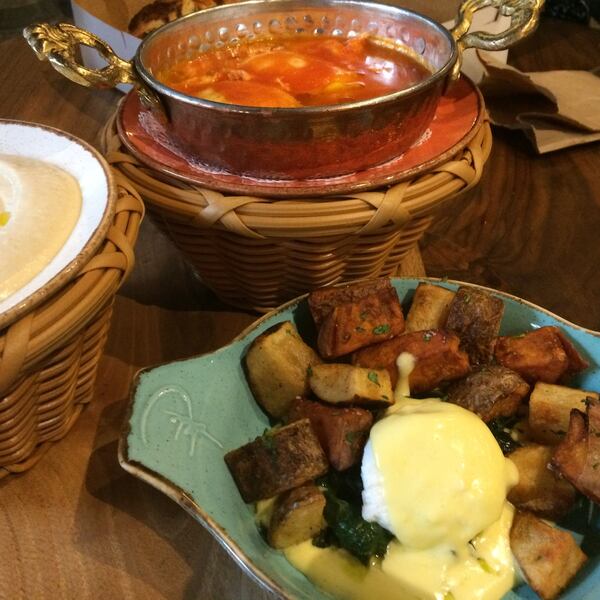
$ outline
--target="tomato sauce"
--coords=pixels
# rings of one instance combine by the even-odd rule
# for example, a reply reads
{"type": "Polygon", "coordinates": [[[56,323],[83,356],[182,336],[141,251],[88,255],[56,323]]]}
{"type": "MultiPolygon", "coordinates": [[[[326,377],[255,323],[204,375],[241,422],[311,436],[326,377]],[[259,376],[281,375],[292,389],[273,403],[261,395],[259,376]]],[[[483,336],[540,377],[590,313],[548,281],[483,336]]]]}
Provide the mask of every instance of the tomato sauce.
{"type": "Polygon", "coordinates": [[[407,88],[425,79],[430,73],[427,67],[403,53],[375,43],[365,36],[346,40],[332,37],[298,37],[284,37],[227,46],[204,53],[193,59],[182,61],[156,74],[157,79],[168,86],[185,94],[218,102],[259,107],[294,107],[338,104],[358,101],[384,95],[407,88]]]}

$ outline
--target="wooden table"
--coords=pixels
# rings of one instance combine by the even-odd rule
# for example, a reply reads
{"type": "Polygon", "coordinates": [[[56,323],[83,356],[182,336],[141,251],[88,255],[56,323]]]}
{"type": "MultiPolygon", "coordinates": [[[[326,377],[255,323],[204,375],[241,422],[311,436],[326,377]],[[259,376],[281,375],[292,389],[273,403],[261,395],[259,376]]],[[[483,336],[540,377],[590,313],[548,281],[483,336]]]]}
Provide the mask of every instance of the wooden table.
{"type": "MultiPolygon", "coordinates": [[[[137,267],[118,297],[109,341],[100,368],[96,396],[65,441],[55,445],[33,471],[0,482],[0,599],[172,599],[257,600],[271,597],[243,574],[197,522],[164,496],[120,470],[115,453],[132,374],[140,367],[212,350],[226,343],[256,317],[224,306],[198,281],[168,241],[146,219],[137,246],[137,267]]],[[[495,146],[479,187],[446,208],[422,244],[426,272],[490,285],[520,295],[587,327],[600,328],[600,277],[595,276],[600,259],[600,144],[589,145],[538,158],[521,134],[495,130],[495,146]]],[[[115,91],[89,91],[72,84],[38,61],[19,37],[0,42],[0,117],[32,120],[65,129],[93,143],[119,96],[115,91]]],[[[512,63],[526,71],[563,68],[592,69],[600,63],[600,32],[565,23],[545,22],[533,38],[512,52],[512,63]]]]}

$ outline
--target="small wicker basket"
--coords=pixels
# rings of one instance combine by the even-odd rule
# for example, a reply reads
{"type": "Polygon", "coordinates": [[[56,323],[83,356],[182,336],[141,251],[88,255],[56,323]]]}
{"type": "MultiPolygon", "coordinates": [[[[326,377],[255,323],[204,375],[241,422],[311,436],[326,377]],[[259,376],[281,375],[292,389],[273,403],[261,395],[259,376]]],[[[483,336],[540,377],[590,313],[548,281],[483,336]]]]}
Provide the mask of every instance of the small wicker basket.
{"type": "Polygon", "coordinates": [[[104,129],[103,146],[107,161],[133,184],[144,200],[150,214],[187,258],[203,281],[225,302],[246,309],[265,311],[307,291],[323,286],[356,279],[394,275],[407,253],[418,241],[432,222],[435,212],[444,202],[478,183],[491,149],[491,134],[489,122],[485,120],[470,142],[451,160],[427,173],[384,189],[341,196],[304,199],[276,199],[229,195],[190,184],[145,166],[125,150],[117,134],[114,116],[104,129]]]}
{"type": "Polygon", "coordinates": [[[27,470],[37,463],[51,444],[63,438],[73,425],[85,404],[91,400],[98,363],[107,337],[115,293],[134,264],[133,246],[136,240],[144,208],[138,193],[120,174],[115,173],[118,190],[115,217],[101,248],[71,283],[40,305],[0,332],[0,478],[27,470]]]}

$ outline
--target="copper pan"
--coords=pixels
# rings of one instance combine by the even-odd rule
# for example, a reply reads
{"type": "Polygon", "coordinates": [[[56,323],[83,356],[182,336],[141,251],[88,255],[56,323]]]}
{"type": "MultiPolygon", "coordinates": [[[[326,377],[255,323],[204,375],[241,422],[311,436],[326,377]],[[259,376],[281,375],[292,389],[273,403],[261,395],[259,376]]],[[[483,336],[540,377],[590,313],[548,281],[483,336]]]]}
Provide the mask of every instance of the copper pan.
{"type": "Polygon", "coordinates": [[[459,76],[462,53],[467,48],[494,50],[505,49],[534,31],[544,0],[465,0],[459,9],[457,23],[451,31],[427,17],[396,6],[353,0],[257,0],[236,4],[229,4],[191,14],[161,28],[143,40],[131,62],[119,59],[107,44],[90,33],[68,24],[30,26],[23,33],[40,59],[48,59],[60,73],[85,86],[108,87],[131,82],[145,104],[167,121],[174,140],[200,161],[212,168],[256,177],[278,179],[328,177],[352,172],[385,162],[403,152],[423,134],[434,115],[439,99],[448,85],[459,76]],[[427,64],[432,72],[425,80],[409,88],[360,102],[304,108],[261,108],[219,103],[186,95],[162,84],[152,75],[166,66],[228,43],[233,44],[276,34],[350,37],[364,33],[427,64]],[[493,6],[512,18],[510,27],[502,33],[468,32],[474,14],[478,9],[493,6]],[[77,62],[76,49],[80,43],[94,48],[108,61],[108,66],[99,70],[88,69],[77,62]]]}

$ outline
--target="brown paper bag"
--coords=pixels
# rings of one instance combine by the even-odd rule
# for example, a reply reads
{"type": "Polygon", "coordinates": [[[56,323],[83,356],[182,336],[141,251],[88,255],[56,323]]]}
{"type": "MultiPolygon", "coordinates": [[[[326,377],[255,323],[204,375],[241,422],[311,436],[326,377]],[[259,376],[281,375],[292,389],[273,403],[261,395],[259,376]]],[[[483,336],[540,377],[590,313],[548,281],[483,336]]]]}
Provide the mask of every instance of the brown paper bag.
{"type": "Polygon", "coordinates": [[[600,77],[589,71],[556,71],[524,73],[513,67],[500,63],[488,54],[480,54],[480,59],[486,68],[486,75],[481,84],[490,116],[495,124],[509,128],[523,130],[531,140],[539,153],[544,153],[575,145],[600,140],[600,77]]]}

